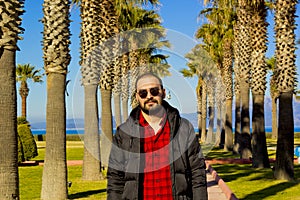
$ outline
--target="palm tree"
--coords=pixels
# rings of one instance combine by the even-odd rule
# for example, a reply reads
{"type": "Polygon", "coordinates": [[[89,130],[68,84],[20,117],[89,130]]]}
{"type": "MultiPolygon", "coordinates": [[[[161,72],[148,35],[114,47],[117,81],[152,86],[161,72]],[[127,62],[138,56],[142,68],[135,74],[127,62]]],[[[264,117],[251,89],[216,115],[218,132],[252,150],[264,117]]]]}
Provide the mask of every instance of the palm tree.
{"type": "Polygon", "coordinates": [[[236,2],[231,0],[220,0],[216,1],[208,1],[204,3],[212,2],[213,7],[202,10],[200,14],[204,14],[213,28],[210,30],[212,35],[214,35],[214,39],[209,42],[215,43],[214,47],[217,47],[214,54],[216,54],[215,58],[219,62],[218,66],[220,71],[222,81],[225,88],[225,102],[223,107],[225,112],[222,120],[224,127],[222,133],[220,142],[220,146],[224,146],[224,150],[229,151],[233,150],[232,115],[233,88],[233,46],[234,36],[233,27],[236,22],[236,15],[235,6],[236,2]],[[219,56],[217,51],[221,52],[219,56]]]}
{"type": "Polygon", "coordinates": [[[80,1],[76,0],[72,2],[80,5],[81,12],[80,15],[82,21],[81,26],[81,32],[80,36],[81,46],[80,44],[81,52],[80,60],[82,79],[82,84],[84,88],[84,131],[85,135],[84,140],[84,152],[82,172],[82,179],[87,180],[98,180],[103,179],[102,173],[100,153],[99,121],[98,106],[98,87],[100,76],[99,64],[95,55],[99,44],[100,44],[100,14],[99,16],[100,8],[100,1],[96,0],[82,0],[80,1]]]}
{"type": "Polygon", "coordinates": [[[268,69],[272,71],[272,76],[270,79],[270,93],[272,104],[272,139],[277,139],[278,132],[277,129],[277,100],[279,96],[279,94],[277,88],[276,82],[275,65],[276,61],[274,56],[272,56],[272,57],[266,60],[267,66],[268,69]]]}
{"type": "Polygon", "coordinates": [[[1,18],[0,25],[0,92],[1,100],[0,109],[2,113],[0,117],[0,130],[1,134],[0,139],[0,156],[1,160],[0,165],[1,176],[0,181],[0,199],[19,199],[18,151],[17,128],[17,109],[16,86],[16,75],[15,70],[16,64],[15,62],[16,58],[17,42],[20,38],[19,35],[24,30],[20,26],[22,20],[19,16],[23,14],[23,7],[24,1],[20,0],[0,0],[0,6],[1,10],[0,17],[1,18]]]}
{"type": "Polygon", "coordinates": [[[215,76],[211,73],[207,76],[207,83],[208,81],[207,88],[208,96],[207,94],[208,110],[208,119],[209,117],[208,125],[208,129],[206,138],[205,143],[208,144],[212,144],[213,142],[213,131],[214,127],[215,109],[215,104],[216,100],[215,99],[216,93],[215,88],[216,90],[216,80],[215,76]]]}
{"type": "Polygon", "coordinates": [[[251,8],[247,0],[239,0],[237,10],[238,30],[239,33],[235,39],[239,46],[239,57],[237,62],[239,71],[237,74],[241,77],[238,78],[239,82],[241,103],[241,131],[239,135],[237,133],[236,138],[235,142],[239,148],[238,151],[241,157],[247,159],[252,157],[251,143],[250,126],[249,102],[250,78],[251,54],[252,50],[250,44],[251,40],[250,36],[251,8]]]}
{"type": "Polygon", "coordinates": [[[108,164],[108,160],[111,147],[111,143],[113,135],[112,122],[112,113],[111,102],[113,85],[116,81],[114,79],[118,79],[119,66],[119,36],[117,35],[120,29],[118,21],[118,17],[120,16],[121,12],[120,8],[128,3],[132,3],[137,5],[144,4],[149,2],[153,4],[157,3],[157,0],[134,0],[126,2],[122,0],[117,0],[113,1],[107,0],[102,0],[100,3],[101,7],[100,11],[104,13],[100,15],[100,19],[101,41],[104,41],[100,45],[101,52],[100,52],[99,56],[101,63],[101,68],[102,72],[100,76],[101,106],[102,106],[101,113],[101,131],[102,129],[101,142],[102,146],[101,155],[102,162],[106,167],[108,164]]]}
{"type": "Polygon", "coordinates": [[[29,80],[31,80],[36,83],[37,82],[41,83],[42,82],[43,82],[41,73],[39,75],[40,70],[34,70],[35,67],[30,65],[31,64],[18,64],[16,70],[16,78],[17,82],[20,82],[21,86],[20,85],[19,93],[21,97],[22,101],[22,116],[26,118],[27,114],[27,97],[29,93],[29,90],[27,82],[29,80]]]}
{"type": "Polygon", "coordinates": [[[187,67],[188,65],[188,69],[184,69],[180,71],[185,77],[193,77],[194,75],[198,77],[198,84],[196,88],[197,99],[197,103],[198,123],[199,135],[202,141],[205,141],[206,135],[206,114],[207,100],[206,102],[207,96],[207,77],[210,72],[214,67],[214,63],[213,61],[207,52],[203,47],[201,44],[197,45],[188,53],[184,56],[188,59],[187,67]]]}
{"type": "Polygon", "coordinates": [[[266,86],[266,81],[267,67],[265,59],[265,55],[267,48],[267,27],[268,23],[266,21],[267,11],[264,0],[260,0],[255,3],[252,7],[253,11],[252,19],[251,38],[252,43],[251,44],[253,50],[251,60],[252,61],[251,66],[251,87],[253,102],[252,127],[252,166],[258,168],[269,168],[270,166],[267,149],[266,141],[265,126],[264,101],[266,86]]]}
{"type": "Polygon", "coordinates": [[[294,158],[294,129],[293,106],[293,95],[295,91],[296,77],[295,79],[296,72],[295,57],[296,59],[295,50],[296,50],[295,43],[295,34],[294,32],[296,27],[295,20],[296,7],[297,1],[279,0],[275,2],[275,26],[276,48],[275,52],[276,66],[275,72],[279,95],[278,133],[275,168],[274,175],[276,179],[294,180],[294,166],[293,162],[294,158]]]}
{"type": "Polygon", "coordinates": [[[240,29],[239,28],[239,21],[237,21],[235,26],[234,27],[234,34],[235,40],[233,50],[234,48],[234,69],[233,67],[234,75],[234,84],[235,104],[235,123],[234,127],[235,127],[234,141],[234,145],[233,152],[241,155],[240,149],[241,151],[240,145],[239,138],[241,135],[241,100],[240,87],[239,82],[240,84],[239,65],[239,53],[240,53],[239,49],[241,48],[240,43],[238,39],[240,29]]]}
{"type": "MultiPolygon", "coordinates": [[[[204,38],[204,42],[208,45],[208,50],[216,63],[221,75],[222,83],[225,87],[225,115],[223,121],[225,132],[223,131],[221,132],[226,134],[222,135],[220,141],[220,146],[224,146],[225,151],[233,150],[232,116],[232,110],[233,88],[232,74],[233,72],[232,68],[233,52],[232,46],[233,40],[233,26],[235,17],[235,13],[232,8],[232,2],[228,1],[223,1],[225,2],[220,2],[212,8],[208,8],[201,11],[201,15],[202,13],[208,19],[209,23],[202,26],[198,31],[196,36],[199,38],[204,38]]],[[[219,108],[218,112],[222,112],[219,108]]]]}
{"type": "Polygon", "coordinates": [[[47,142],[43,172],[42,183],[41,199],[58,199],[67,199],[68,192],[67,183],[66,145],[66,109],[65,98],[67,69],[71,58],[69,51],[70,37],[70,32],[69,27],[70,23],[69,14],[70,4],[69,0],[44,0],[43,9],[44,16],[43,17],[42,22],[44,26],[43,37],[44,65],[47,78],[47,108],[46,119],[47,123],[46,128],[46,142],[47,142]]]}

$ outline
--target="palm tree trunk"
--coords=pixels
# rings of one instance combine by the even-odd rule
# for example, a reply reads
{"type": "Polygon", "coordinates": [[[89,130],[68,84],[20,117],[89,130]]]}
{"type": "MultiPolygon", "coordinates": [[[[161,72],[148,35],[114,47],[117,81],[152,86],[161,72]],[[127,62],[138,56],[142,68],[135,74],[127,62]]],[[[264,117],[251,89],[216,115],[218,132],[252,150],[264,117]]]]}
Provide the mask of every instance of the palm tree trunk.
{"type": "Polygon", "coordinates": [[[128,98],[124,99],[126,98],[123,99],[122,97],[122,117],[124,122],[127,120],[128,116],[128,98]]]}
{"type": "Polygon", "coordinates": [[[19,186],[18,163],[17,121],[17,106],[16,91],[15,58],[15,50],[8,50],[1,48],[0,51],[0,94],[1,98],[0,109],[2,114],[0,116],[0,159],[0,199],[19,199],[19,186]]]}
{"type": "Polygon", "coordinates": [[[249,104],[249,85],[245,80],[241,80],[240,86],[241,90],[241,116],[241,134],[239,138],[238,137],[238,142],[240,146],[240,150],[239,151],[241,158],[248,159],[251,157],[252,157],[251,148],[251,144],[250,125],[249,104]]]}
{"type": "Polygon", "coordinates": [[[252,93],[253,100],[252,129],[252,156],[253,154],[252,161],[252,167],[257,168],[269,168],[270,166],[267,149],[266,140],[265,129],[264,108],[264,94],[254,94],[252,93]]]}
{"type": "Polygon", "coordinates": [[[240,150],[239,138],[241,137],[241,103],[240,92],[236,92],[235,107],[235,126],[234,143],[234,147],[233,151],[236,153],[240,154],[239,150],[240,150]]]}
{"type": "Polygon", "coordinates": [[[202,124],[202,111],[201,113],[202,105],[202,80],[199,76],[198,80],[198,84],[196,89],[197,101],[197,120],[198,130],[198,134],[199,138],[201,138],[202,126],[201,128],[202,124]]]}
{"type": "Polygon", "coordinates": [[[47,106],[46,119],[47,123],[46,128],[46,144],[45,161],[43,170],[41,199],[46,200],[54,200],[52,199],[62,200],[67,199],[68,192],[67,187],[67,175],[66,152],[66,112],[65,95],[65,91],[66,75],[58,73],[50,73],[47,78],[47,106]]]}
{"type": "Polygon", "coordinates": [[[97,93],[98,89],[98,85],[90,84],[92,85],[84,85],[85,93],[85,114],[84,121],[85,119],[84,126],[85,126],[84,131],[84,152],[82,172],[82,180],[99,180],[103,179],[101,168],[100,149],[99,125],[98,108],[97,93]]]}
{"type": "Polygon", "coordinates": [[[277,107],[276,98],[274,97],[273,96],[271,100],[272,102],[272,139],[277,139],[278,137],[277,122],[277,107]]]}
{"type": "Polygon", "coordinates": [[[22,103],[22,116],[26,118],[27,116],[27,98],[29,90],[29,89],[26,82],[23,82],[21,83],[20,92],[22,103]]]}
{"type": "Polygon", "coordinates": [[[292,104],[293,98],[293,92],[282,92],[279,97],[279,117],[277,147],[277,149],[281,149],[276,151],[276,158],[274,175],[276,179],[293,180],[294,178],[294,163],[293,165],[294,157],[294,127],[293,108],[292,104]]]}
{"type": "Polygon", "coordinates": [[[214,139],[215,143],[214,141],[215,144],[220,146],[221,139],[222,125],[222,111],[223,113],[222,107],[222,103],[220,102],[219,101],[217,107],[216,105],[217,109],[216,108],[217,112],[217,123],[216,127],[215,140],[214,139]]]}
{"type": "Polygon", "coordinates": [[[207,82],[203,81],[203,85],[202,90],[203,88],[202,92],[203,90],[202,97],[202,109],[201,107],[202,113],[202,123],[201,128],[202,126],[201,130],[202,128],[201,137],[201,141],[203,141],[203,143],[206,139],[206,134],[207,136],[206,129],[206,125],[207,109],[206,111],[207,107],[207,88],[206,83],[207,82]]]}
{"type": "Polygon", "coordinates": [[[26,96],[22,96],[22,116],[26,118],[26,108],[27,110],[26,106],[27,108],[26,104],[27,104],[26,100],[26,96]]]}
{"type": "Polygon", "coordinates": [[[121,100],[120,93],[114,93],[113,96],[114,102],[115,114],[114,118],[115,116],[116,127],[117,127],[122,123],[121,110],[121,100]]]}
{"type": "Polygon", "coordinates": [[[233,148],[233,139],[232,122],[232,99],[227,99],[226,102],[226,119],[224,126],[225,124],[225,141],[224,150],[227,151],[231,151],[233,148]]]}
{"type": "Polygon", "coordinates": [[[128,57],[126,53],[126,56],[123,55],[123,62],[124,66],[125,64],[127,65],[122,67],[121,85],[121,95],[122,113],[122,117],[124,123],[127,120],[128,116],[128,102],[129,98],[130,76],[130,72],[128,68],[125,66],[128,66],[129,65],[127,61],[128,61],[128,57]]]}
{"type": "Polygon", "coordinates": [[[101,128],[102,126],[101,135],[101,147],[102,145],[101,154],[102,163],[106,168],[108,165],[108,161],[111,147],[112,137],[113,139],[112,119],[111,99],[112,95],[112,91],[110,90],[101,89],[101,102],[102,106],[101,119],[101,128]]]}
{"type": "Polygon", "coordinates": [[[214,120],[214,114],[215,116],[214,108],[215,110],[214,106],[209,106],[208,108],[209,122],[208,131],[206,139],[206,143],[208,144],[212,144],[213,140],[213,136],[214,120]]]}

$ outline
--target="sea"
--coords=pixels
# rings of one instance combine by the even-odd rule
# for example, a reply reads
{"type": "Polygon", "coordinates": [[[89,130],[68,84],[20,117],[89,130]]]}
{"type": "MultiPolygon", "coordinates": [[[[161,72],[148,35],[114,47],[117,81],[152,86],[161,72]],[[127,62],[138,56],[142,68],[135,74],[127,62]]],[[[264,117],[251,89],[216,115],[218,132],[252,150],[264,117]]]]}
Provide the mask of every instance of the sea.
{"type": "MultiPolygon", "coordinates": [[[[80,128],[82,129],[66,129],[66,134],[84,134],[84,129],[80,128]]],[[[42,135],[46,134],[46,129],[31,129],[33,135],[42,135]]],[[[271,132],[272,132],[272,127],[266,127],[265,129],[266,133],[271,132]]],[[[297,132],[300,132],[300,127],[295,127],[294,130],[295,134],[297,132]]],[[[195,128],[195,132],[198,132],[198,130],[199,129],[195,128]]],[[[115,129],[113,131],[115,134],[115,129]]]]}

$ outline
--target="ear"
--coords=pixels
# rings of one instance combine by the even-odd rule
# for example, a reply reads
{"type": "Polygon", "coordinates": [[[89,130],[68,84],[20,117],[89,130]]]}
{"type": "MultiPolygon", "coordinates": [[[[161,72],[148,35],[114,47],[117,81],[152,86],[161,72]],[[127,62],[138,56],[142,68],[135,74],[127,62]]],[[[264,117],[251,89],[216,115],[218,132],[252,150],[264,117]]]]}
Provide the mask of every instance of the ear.
{"type": "Polygon", "coordinates": [[[164,88],[163,90],[162,99],[165,99],[166,95],[166,92],[164,88]]]}

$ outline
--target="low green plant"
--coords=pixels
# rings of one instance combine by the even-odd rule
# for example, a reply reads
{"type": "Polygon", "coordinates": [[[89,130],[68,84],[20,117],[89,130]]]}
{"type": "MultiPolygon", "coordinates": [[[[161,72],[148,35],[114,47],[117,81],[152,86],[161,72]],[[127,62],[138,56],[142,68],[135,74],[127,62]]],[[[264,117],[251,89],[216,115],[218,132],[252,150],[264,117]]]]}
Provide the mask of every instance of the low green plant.
{"type": "Polygon", "coordinates": [[[18,162],[20,163],[24,161],[30,160],[32,158],[36,157],[38,154],[37,146],[34,138],[31,131],[30,126],[28,122],[25,117],[18,117],[17,120],[17,124],[18,124],[17,128],[18,136],[18,162]]]}
{"type": "Polygon", "coordinates": [[[18,133],[20,141],[21,147],[19,148],[22,148],[25,161],[26,160],[30,160],[30,159],[35,157],[38,155],[37,146],[32,134],[30,128],[28,124],[20,124],[22,125],[18,125],[18,133]]]}

